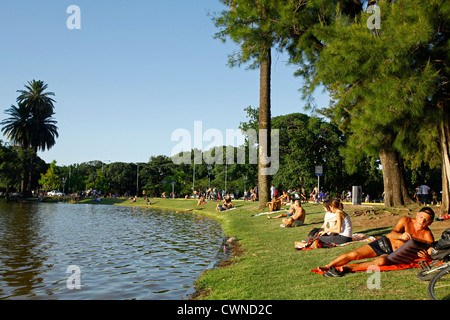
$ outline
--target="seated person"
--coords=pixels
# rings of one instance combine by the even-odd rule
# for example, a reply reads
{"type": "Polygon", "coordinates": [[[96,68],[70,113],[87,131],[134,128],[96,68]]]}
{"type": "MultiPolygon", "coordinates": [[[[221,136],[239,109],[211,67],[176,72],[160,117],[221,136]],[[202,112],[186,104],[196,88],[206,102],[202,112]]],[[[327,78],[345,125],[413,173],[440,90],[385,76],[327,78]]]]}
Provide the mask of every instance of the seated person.
{"type": "MultiPolygon", "coordinates": [[[[407,217],[401,218],[394,229],[388,235],[370,243],[369,244],[340,256],[327,265],[319,268],[319,270],[326,271],[323,276],[330,277],[340,277],[346,272],[351,272],[354,268],[358,268],[372,266],[385,266],[395,264],[388,259],[388,255],[399,250],[407,241],[413,237],[429,243],[435,242],[432,232],[428,227],[432,224],[435,215],[433,210],[428,207],[423,207],[417,214],[415,219],[407,217]],[[346,266],[350,261],[366,259],[367,258],[377,258],[372,261],[360,263],[354,266],[346,266]],[[342,272],[338,271],[335,267],[342,267],[342,272]]],[[[425,258],[428,256],[427,251],[418,252],[418,257],[425,258]]]]}
{"type": "Polygon", "coordinates": [[[201,196],[197,204],[197,206],[199,206],[205,204],[206,204],[204,196],[201,196]]]}
{"type": "Polygon", "coordinates": [[[216,209],[216,211],[220,212],[228,210],[228,208],[226,204],[225,203],[223,204],[218,203],[216,209]]]}
{"type": "Polygon", "coordinates": [[[280,197],[281,205],[287,204],[290,203],[290,195],[285,191],[283,191],[281,196],[280,197]]]}
{"type": "Polygon", "coordinates": [[[234,207],[234,204],[230,201],[232,200],[230,194],[227,193],[227,194],[223,201],[224,203],[227,207],[229,209],[234,207]]]}
{"type": "Polygon", "coordinates": [[[276,219],[284,217],[292,217],[294,215],[295,211],[295,201],[291,199],[290,202],[290,206],[289,210],[285,213],[283,213],[275,217],[272,217],[268,216],[268,219],[276,219]]]}
{"type": "Polygon", "coordinates": [[[268,217],[268,219],[276,219],[284,217],[288,217],[287,218],[282,220],[284,226],[291,227],[297,227],[303,225],[305,220],[306,215],[306,211],[301,206],[301,202],[300,200],[296,200],[294,204],[293,211],[289,211],[280,215],[276,217],[268,217]]]}
{"type": "Polygon", "coordinates": [[[257,197],[256,193],[255,193],[254,189],[251,189],[250,191],[250,195],[249,200],[252,202],[256,201],[257,197]]]}
{"type": "Polygon", "coordinates": [[[352,237],[353,233],[352,228],[352,223],[350,218],[341,208],[341,204],[339,199],[335,199],[330,202],[328,201],[324,201],[323,205],[326,212],[324,224],[322,227],[324,229],[318,233],[318,239],[324,243],[333,243],[338,245],[352,241],[352,237]]]}
{"type": "Polygon", "coordinates": [[[281,201],[277,198],[279,197],[274,196],[273,200],[269,202],[266,203],[266,206],[269,206],[270,210],[270,212],[277,211],[279,211],[281,208],[281,201]]]}

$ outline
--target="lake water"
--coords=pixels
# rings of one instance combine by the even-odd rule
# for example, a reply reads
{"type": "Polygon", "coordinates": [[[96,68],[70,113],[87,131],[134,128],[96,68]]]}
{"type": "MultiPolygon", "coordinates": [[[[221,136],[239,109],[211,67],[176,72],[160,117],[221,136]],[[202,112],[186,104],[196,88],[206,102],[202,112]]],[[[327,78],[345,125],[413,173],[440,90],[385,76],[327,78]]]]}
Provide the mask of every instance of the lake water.
{"type": "Polygon", "coordinates": [[[202,272],[214,266],[223,248],[223,230],[218,222],[193,214],[133,207],[69,204],[10,204],[0,203],[0,299],[105,300],[126,300],[130,299],[147,300],[178,300],[187,298],[186,294],[192,291],[192,285],[202,272]]]}

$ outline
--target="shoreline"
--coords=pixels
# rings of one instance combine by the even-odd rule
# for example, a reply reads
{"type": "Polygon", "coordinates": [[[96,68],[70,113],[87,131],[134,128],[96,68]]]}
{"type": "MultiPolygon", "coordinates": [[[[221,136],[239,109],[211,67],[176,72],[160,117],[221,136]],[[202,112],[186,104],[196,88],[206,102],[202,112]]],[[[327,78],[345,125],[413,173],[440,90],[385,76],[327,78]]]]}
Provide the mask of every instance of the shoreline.
{"type": "MultiPolygon", "coordinates": [[[[280,228],[280,221],[269,220],[266,216],[255,217],[260,212],[257,202],[251,203],[242,200],[234,201],[237,210],[219,212],[215,211],[216,201],[197,207],[197,201],[192,199],[171,199],[151,198],[151,205],[146,205],[144,199],[139,199],[135,204],[124,198],[107,201],[103,199],[98,204],[92,200],[83,200],[76,203],[134,206],[192,213],[215,219],[220,223],[227,239],[234,238],[239,248],[238,255],[232,252],[227,262],[220,266],[205,270],[193,284],[195,292],[188,298],[194,300],[427,300],[426,282],[417,280],[418,269],[382,272],[381,277],[381,290],[370,290],[367,285],[370,275],[362,272],[347,275],[342,278],[330,279],[314,274],[311,270],[330,261],[340,254],[354,249],[361,244],[352,244],[346,247],[300,251],[294,250],[294,242],[303,240],[312,228],[322,225],[324,212],[321,205],[302,204],[307,213],[305,226],[297,228],[280,228]]],[[[351,217],[355,233],[364,233],[375,236],[385,235],[391,230],[402,216],[415,217],[416,212],[422,206],[414,205],[396,208],[388,208],[378,205],[352,206],[344,203],[344,209],[351,217]]],[[[436,239],[440,238],[442,232],[450,227],[449,220],[441,222],[433,222],[431,229],[436,239]]],[[[441,209],[433,205],[437,217],[441,209]]]]}

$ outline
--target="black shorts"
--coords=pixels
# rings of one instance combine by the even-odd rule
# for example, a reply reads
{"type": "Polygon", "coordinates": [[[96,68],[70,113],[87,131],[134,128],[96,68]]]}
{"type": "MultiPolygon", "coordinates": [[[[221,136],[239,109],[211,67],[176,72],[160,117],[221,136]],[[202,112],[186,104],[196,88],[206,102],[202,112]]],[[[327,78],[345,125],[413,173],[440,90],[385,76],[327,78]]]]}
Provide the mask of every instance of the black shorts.
{"type": "Polygon", "coordinates": [[[378,257],[379,256],[387,254],[391,254],[393,251],[390,241],[387,237],[381,237],[381,238],[377,240],[370,243],[369,246],[374,250],[378,257]]]}

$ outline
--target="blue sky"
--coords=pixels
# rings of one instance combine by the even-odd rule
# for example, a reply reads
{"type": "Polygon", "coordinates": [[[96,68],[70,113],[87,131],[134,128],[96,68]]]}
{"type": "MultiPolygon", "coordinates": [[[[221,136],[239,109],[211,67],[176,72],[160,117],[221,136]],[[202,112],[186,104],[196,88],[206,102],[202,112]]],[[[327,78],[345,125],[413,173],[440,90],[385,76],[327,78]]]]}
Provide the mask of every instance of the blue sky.
{"type": "MultiPolygon", "coordinates": [[[[216,29],[208,13],[218,12],[224,8],[218,0],[165,0],[69,0],[11,1],[1,0],[0,23],[0,122],[7,116],[2,112],[17,102],[18,90],[22,90],[27,82],[34,79],[45,81],[56,95],[55,118],[58,122],[60,136],[51,151],[40,152],[39,156],[47,162],[55,160],[60,166],[96,160],[106,162],[147,162],[150,157],[163,154],[169,156],[177,143],[171,141],[172,132],[182,128],[193,132],[194,121],[202,121],[203,130],[218,129],[225,134],[226,129],[237,129],[240,123],[246,120],[244,108],[248,106],[259,107],[259,70],[248,71],[245,67],[231,69],[227,65],[227,56],[238,49],[231,41],[225,44],[213,38],[216,29]],[[68,30],[66,22],[71,15],[65,12],[70,5],[77,5],[81,11],[81,30],[68,30]]],[[[293,77],[295,67],[286,63],[286,56],[275,53],[273,60],[272,91],[272,116],[304,111],[304,103],[298,90],[302,84],[301,79],[293,77]]],[[[319,105],[328,104],[327,96],[319,94],[316,98],[319,105]]]]}

